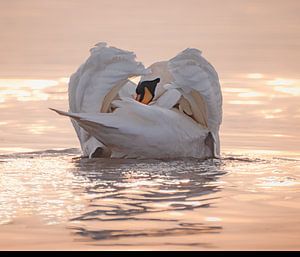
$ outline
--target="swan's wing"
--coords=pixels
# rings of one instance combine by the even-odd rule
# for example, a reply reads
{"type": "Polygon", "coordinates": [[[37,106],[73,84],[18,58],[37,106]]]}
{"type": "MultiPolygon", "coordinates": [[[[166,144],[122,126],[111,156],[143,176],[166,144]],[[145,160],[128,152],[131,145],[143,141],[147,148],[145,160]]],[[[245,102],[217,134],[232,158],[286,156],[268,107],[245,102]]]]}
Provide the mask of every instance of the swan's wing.
{"type": "Polygon", "coordinates": [[[211,64],[201,56],[201,52],[196,49],[192,49],[188,48],[169,61],[168,66],[174,78],[175,87],[182,89],[185,94],[191,96],[202,106],[201,97],[203,98],[206,108],[203,112],[207,117],[207,125],[209,129],[214,130],[219,127],[222,121],[222,97],[221,90],[217,73],[211,64]]]}
{"type": "Polygon", "coordinates": [[[175,106],[178,101],[179,103],[180,98],[182,97],[182,93],[179,90],[171,88],[170,89],[166,91],[154,102],[153,101],[153,105],[160,106],[160,107],[170,109],[175,106]]]}
{"type": "Polygon", "coordinates": [[[123,85],[127,82],[129,77],[144,75],[145,69],[143,64],[135,60],[136,56],[133,52],[123,50],[113,47],[109,47],[104,43],[100,43],[90,50],[91,55],[70,78],[69,89],[70,110],[73,112],[99,112],[101,108],[101,104],[104,98],[111,89],[123,83],[123,85]]]}
{"type": "Polygon", "coordinates": [[[123,99],[113,102],[117,108],[113,113],[98,113],[94,114],[86,113],[69,113],[58,111],[57,112],[62,115],[68,116],[77,121],[79,125],[115,152],[120,153],[128,157],[166,158],[185,157],[194,157],[203,158],[212,156],[213,152],[209,145],[205,143],[209,132],[207,129],[199,129],[199,125],[190,118],[174,111],[156,106],[151,106],[142,104],[132,99],[123,99]]]}
{"type": "Polygon", "coordinates": [[[188,101],[190,104],[190,108],[196,121],[205,126],[212,132],[217,142],[217,151],[219,155],[219,128],[222,121],[222,95],[218,75],[213,66],[204,58],[202,56],[200,51],[196,49],[188,48],[169,60],[168,65],[170,72],[174,78],[173,87],[181,91],[183,95],[188,101]]]}
{"type": "MultiPolygon", "coordinates": [[[[134,53],[113,47],[109,47],[104,43],[100,43],[90,50],[90,56],[85,63],[81,65],[77,71],[71,76],[69,84],[69,110],[74,113],[88,113],[107,112],[110,106],[111,101],[116,98],[121,88],[125,85],[133,85],[127,78],[144,74],[145,70],[143,64],[135,60],[136,57],[134,53]]],[[[72,122],[79,138],[84,155],[90,155],[98,146],[102,147],[104,145],[91,136],[84,130],[78,126],[77,122],[73,120],[72,122]]]]}

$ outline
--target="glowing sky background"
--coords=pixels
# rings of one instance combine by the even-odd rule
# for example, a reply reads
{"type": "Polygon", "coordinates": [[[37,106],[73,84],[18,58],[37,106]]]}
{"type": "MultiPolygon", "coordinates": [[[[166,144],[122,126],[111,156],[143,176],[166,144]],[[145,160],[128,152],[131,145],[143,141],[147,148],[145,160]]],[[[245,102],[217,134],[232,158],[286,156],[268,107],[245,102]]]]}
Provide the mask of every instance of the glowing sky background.
{"type": "Polygon", "coordinates": [[[40,149],[78,147],[77,139],[69,121],[50,112],[47,108],[52,107],[66,110],[68,108],[67,87],[68,78],[89,55],[89,49],[98,42],[105,41],[110,45],[135,52],[138,60],[147,66],[156,61],[169,59],[187,47],[194,47],[203,51],[203,55],[213,64],[219,74],[224,98],[224,117],[221,132],[222,151],[259,152],[269,153],[282,152],[299,155],[300,81],[299,71],[300,67],[300,1],[239,1],[235,0],[223,1],[175,0],[171,1],[161,0],[118,1],[114,0],[100,1],[87,0],[83,1],[30,0],[22,1],[13,0],[0,2],[0,29],[1,33],[0,52],[0,153],[40,149]]]}

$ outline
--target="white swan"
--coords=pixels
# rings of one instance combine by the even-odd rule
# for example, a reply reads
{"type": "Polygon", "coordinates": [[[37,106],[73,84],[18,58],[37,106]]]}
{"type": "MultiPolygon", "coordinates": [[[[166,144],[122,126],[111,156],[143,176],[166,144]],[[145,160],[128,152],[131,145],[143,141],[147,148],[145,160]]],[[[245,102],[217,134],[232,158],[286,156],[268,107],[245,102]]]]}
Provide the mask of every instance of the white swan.
{"type": "Polygon", "coordinates": [[[103,156],[131,158],[167,158],[190,157],[200,158],[219,157],[220,151],[219,129],[222,119],[222,96],[218,76],[214,68],[201,56],[201,52],[196,49],[187,49],[168,61],[155,63],[146,69],[141,63],[135,61],[134,53],[111,47],[107,47],[105,43],[101,43],[91,50],[91,55],[85,63],[71,77],[69,85],[69,95],[70,111],[66,112],[52,109],[62,115],[71,117],[80,142],[84,155],[91,157],[96,155],[103,156]],[[136,85],[128,79],[135,76],[141,76],[140,84],[136,85]]]}

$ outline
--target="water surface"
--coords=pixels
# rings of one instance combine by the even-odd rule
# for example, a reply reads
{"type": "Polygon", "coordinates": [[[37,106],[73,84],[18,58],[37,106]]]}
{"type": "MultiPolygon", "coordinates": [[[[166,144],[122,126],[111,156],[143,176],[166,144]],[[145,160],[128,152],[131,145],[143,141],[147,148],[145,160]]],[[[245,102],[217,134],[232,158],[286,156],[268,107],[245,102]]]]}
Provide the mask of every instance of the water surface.
{"type": "Polygon", "coordinates": [[[213,160],[201,161],[194,159],[171,160],[167,161],[155,160],[114,160],[78,158],[79,149],[68,149],[28,153],[0,155],[1,182],[0,203],[1,249],[189,249],[299,249],[299,195],[300,181],[299,172],[300,160],[292,158],[231,156],[223,155],[222,160],[213,160]]]}

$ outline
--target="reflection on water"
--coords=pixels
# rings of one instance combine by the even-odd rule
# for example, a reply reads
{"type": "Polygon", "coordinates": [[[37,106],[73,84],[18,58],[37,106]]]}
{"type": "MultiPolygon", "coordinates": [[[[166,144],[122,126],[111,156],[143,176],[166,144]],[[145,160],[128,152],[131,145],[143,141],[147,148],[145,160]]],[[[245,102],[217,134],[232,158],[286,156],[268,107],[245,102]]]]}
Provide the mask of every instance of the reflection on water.
{"type": "MultiPolygon", "coordinates": [[[[184,236],[200,234],[221,233],[222,226],[213,224],[222,220],[214,216],[206,216],[201,213],[201,209],[215,208],[215,203],[219,196],[214,195],[221,189],[218,179],[225,174],[220,161],[216,160],[199,161],[194,159],[174,160],[170,161],[146,160],[141,161],[127,160],[84,159],[76,157],[79,153],[77,149],[70,149],[58,151],[52,150],[41,152],[7,155],[0,156],[1,183],[0,200],[1,204],[0,211],[1,225],[14,224],[14,220],[24,216],[40,216],[45,225],[64,224],[74,235],[74,240],[87,241],[96,241],[103,240],[108,241],[118,239],[118,243],[135,245],[126,239],[133,237],[147,238],[159,238],[157,244],[168,244],[168,238],[175,236],[184,236]],[[190,219],[188,213],[192,214],[190,219]]],[[[187,242],[186,245],[202,245],[196,238],[196,242],[187,242]]]]}
{"type": "Polygon", "coordinates": [[[60,78],[57,80],[29,79],[0,79],[0,104],[9,101],[18,101],[22,102],[33,101],[46,101],[50,99],[54,99],[65,100],[67,99],[67,94],[66,96],[67,91],[65,86],[68,82],[69,78],[60,78]],[[65,97],[61,97],[61,93],[63,93],[65,97]]]}
{"type": "Polygon", "coordinates": [[[56,224],[68,219],[73,213],[82,208],[82,202],[67,188],[72,186],[72,174],[63,171],[68,167],[68,160],[65,158],[70,154],[64,150],[62,158],[52,158],[55,156],[51,152],[39,153],[26,154],[1,156],[0,169],[1,172],[0,177],[1,190],[0,195],[0,224],[7,224],[12,223],[15,217],[37,214],[42,217],[44,224],[56,224]]]}
{"type": "Polygon", "coordinates": [[[299,137],[300,123],[298,122],[300,110],[298,104],[300,100],[298,92],[300,87],[299,79],[295,78],[280,78],[269,74],[257,73],[251,73],[247,74],[236,74],[229,79],[221,79],[224,102],[223,110],[224,112],[224,119],[221,128],[221,134],[223,150],[235,151],[236,153],[247,150],[252,151],[260,150],[267,151],[287,151],[299,156],[299,137]]]}
{"type": "Polygon", "coordinates": [[[204,162],[193,160],[180,160],[163,162],[154,160],[150,161],[110,160],[95,160],[81,159],[75,162],[75,169],[73,173],[82,178],[88,183],[84,189],[86,194],[90,195],[88,210],[71,220],[82,221],[82,226],[73,227],[77,234],[95,240],[111,239],[133,237],[154,237],[186,235],[204,233],[216,233],[220,232],[221,227],[198,222],[186,222],[180,218],[187,211],[196,211],[200,208],[210,208],[217,198],[214,193],[220,190],[216,180],[224,173],[220,167],[220,163],[212,160],[204,162]],[[121,226],[116,228],[115,222],[121,226]],[[129,222],[124,228],[124,222],[129,222]],[[150,223],[145,227],[145,222],[150,223]]]}
{"type": "MultiPolygon", "coordinates": [[[[107,247],[117,246],[122,247],[166,247],[172,245],[178,247],[211,248],[230,247],[230,243],[219,239],[226,238],[236,240],[243,238],[242,244],[247,242],[268,247],[268,242],[252,240],[247,226],[252,226],[252,230],[258,231],[264,227],[269,227],[274,235],[279,231],[273,224],[280,222],[282,231],[296,237],[298,229],[299,197],[300,175],[296,172],[300,167],[299,159],[279,157],[265,158],[252,155],[233,155],[223,154],[223,159],[201,161],[194,159],[180,159],[164,161],[158,160],[87,159],[79,157],[79,149],[71,149],[0,155],[0,204],[0,219],[3,233],[21,221],[29,228],[19,233],[33,233],[34,221],[21,218],[26,217],[38,217],[41,222],[38,226],[51,229],[51,226],[61,225],[60,229],[68,232],[76,246],[107,247]],[[230,234],[233,229],[239,229],[239,233],[230,234]]],[[[292,238],[287,242],[283,240],[281,244],[295,247],[296,241],[292,238]]],[[[51,243],[47,237],[39,235],[44,242],[51,243]]],[[[33,247],[36,242],[30,241],[33,247]]]]}

